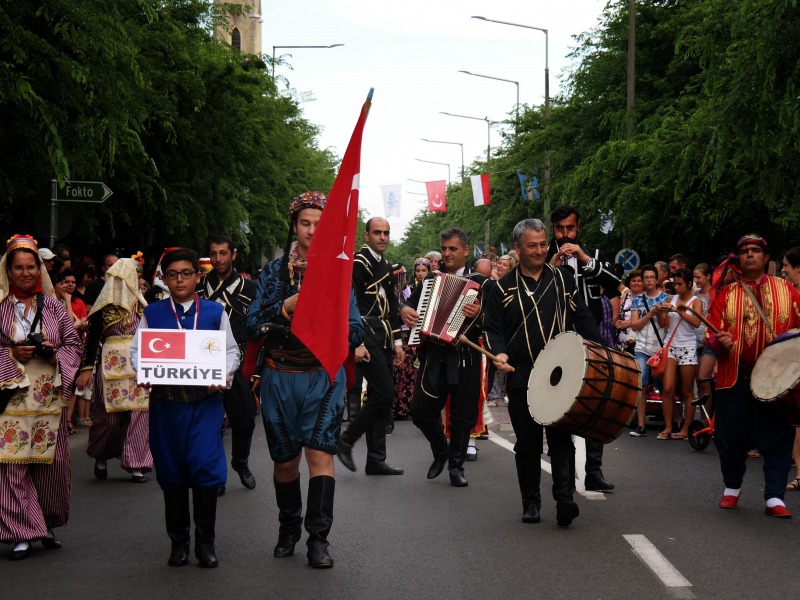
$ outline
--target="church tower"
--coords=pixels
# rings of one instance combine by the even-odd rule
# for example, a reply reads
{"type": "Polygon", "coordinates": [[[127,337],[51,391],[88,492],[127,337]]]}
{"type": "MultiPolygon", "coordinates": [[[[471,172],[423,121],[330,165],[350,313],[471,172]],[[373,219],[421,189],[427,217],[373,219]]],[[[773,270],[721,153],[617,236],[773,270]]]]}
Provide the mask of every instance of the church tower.
{"type": "Polygon", "coordinates": [[[250,54],[262,54],[262,26],[263,20],[261,10],[261,0],[213,0],[215,5],[221,8],[223,12],[227,14],[227,24],[216,29],[215,36],[231,45],[237,51],[250,54]]]}

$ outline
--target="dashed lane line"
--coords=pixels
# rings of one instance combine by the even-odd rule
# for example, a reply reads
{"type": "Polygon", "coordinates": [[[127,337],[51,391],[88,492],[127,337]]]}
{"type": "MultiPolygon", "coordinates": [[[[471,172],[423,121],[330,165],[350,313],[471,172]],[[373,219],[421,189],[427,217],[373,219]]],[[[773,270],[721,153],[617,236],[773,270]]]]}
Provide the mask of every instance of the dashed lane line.
{"type": "Polygon", "coordinates": [[[630,545],[634,553],[661,581],[667,588],[673,597],[683,600],[689,600],[696,597],[689,588],[693,586],[643,534],[629,534],[622,536],[630,545]]]}

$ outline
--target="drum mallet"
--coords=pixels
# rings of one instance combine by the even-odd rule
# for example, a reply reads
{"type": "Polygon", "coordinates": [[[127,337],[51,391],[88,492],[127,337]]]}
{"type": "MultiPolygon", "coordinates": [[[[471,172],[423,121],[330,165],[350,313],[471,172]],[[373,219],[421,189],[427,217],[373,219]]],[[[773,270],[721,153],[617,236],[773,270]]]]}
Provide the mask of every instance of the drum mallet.
{"type": "MultiPolygon", "coordinates": [[[[494,355],[483,348],[477,344],[468,339],[465,335],[461,335],[459,339],[461,342],[480,352],[486,356],[493,361],[504,362],[499,359],[494,355]]],[[[505,364],[508,365],[511,370],[511,372],[515,372],[515,369],[506,362],[505,364]]]]}

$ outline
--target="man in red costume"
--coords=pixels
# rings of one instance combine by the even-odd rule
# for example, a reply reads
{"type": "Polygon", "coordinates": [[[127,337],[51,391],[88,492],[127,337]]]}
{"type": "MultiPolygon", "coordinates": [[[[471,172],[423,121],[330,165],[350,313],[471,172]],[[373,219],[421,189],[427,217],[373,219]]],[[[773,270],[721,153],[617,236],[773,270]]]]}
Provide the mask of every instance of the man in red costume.
{"type": "Polygon", "coordinates": [[[768,245],[762,236],[747,234],[739,240],[736,247],[741,278],[720,290],[713,302],[709,317],[710,322],[720,330],[719,334],[710,336],[709,342],[718,352],[717,394],[714,441],[718,450],[725,489],[720,504],[721,508],[733,509],[737,506],[746,467],[747,452],[754,446],[764,459],[764,494],[766,502],[765,515],[788,519],[791,515],[783,500],[790,465],[795,428],[771,406],[754,398],[750,389],[750,375],[757,360],[767,345],[776,337],[790,329],[800,327],[800,294],[787,282],[764,273],[770,257],[768,245]],[[747,288],[760,306],[755,307],[747,288]]]}

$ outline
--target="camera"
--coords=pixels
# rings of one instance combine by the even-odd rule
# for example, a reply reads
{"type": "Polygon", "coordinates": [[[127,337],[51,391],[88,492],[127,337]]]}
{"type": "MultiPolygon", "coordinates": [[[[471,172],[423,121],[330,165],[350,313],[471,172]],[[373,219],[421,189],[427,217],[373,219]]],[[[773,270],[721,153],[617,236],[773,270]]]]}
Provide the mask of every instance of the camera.
{"type": "Polygon", "coordinates": [[[19,345],[34,346],[34,353],[43,359],[48,360],[52,359],[54,352],[53,348],[44,345],[44,336],[40,333],[30,333],[24,341],[19,345]]]}

